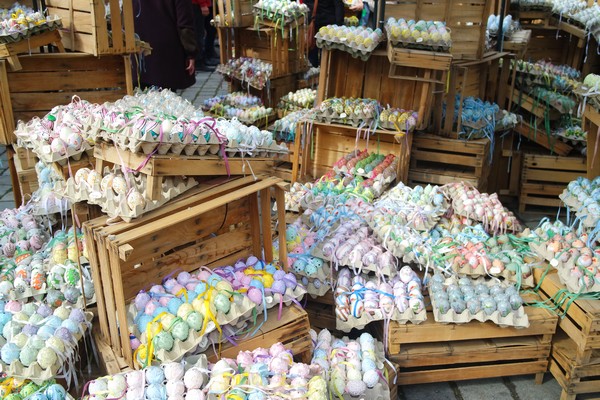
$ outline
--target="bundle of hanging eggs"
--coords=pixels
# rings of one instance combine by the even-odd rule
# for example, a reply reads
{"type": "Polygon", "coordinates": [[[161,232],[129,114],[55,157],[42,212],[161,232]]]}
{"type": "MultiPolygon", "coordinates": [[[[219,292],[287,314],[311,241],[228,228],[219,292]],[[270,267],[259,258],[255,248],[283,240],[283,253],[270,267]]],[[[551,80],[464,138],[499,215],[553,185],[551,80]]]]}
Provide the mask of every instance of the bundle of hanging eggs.
{"type": "Polygon", "coordinates": [[[466,323],[472,320],[485,321],[492,321],[501,326],[510,326],[525,328],[529,326],[528,317],[523,308],[523,301],[514,285],[508,285],[482,279],[476,280],[466,277],[459,278],[455,277],[445,278],[441,273],[436,273],[430,278],[429,291],[436,322],[449,323],[466,323]]]}
{"type": "Polygon", "coordinates": [[[418,117],[418,113],[415,111],[409,111],[402,109],[389,107],[382,110],[379,116],[379,126],[388,129],[398,130],[407,133],[412,132],[416,127],[418,117]]]}
{"type": "Polygon", "coordinates": [[[278,108],[283,110],[296,111],[302,109],[313,108],[315,100],[317,91],[314,89],[309,88],[305,88],[295,91],[297,92],[290,92],[281,98],[279,103],[278,108]]]}
{"type": "Polygon", "coordinates": [[[468,186],[462,182],[451,184],[444,186],[444,191],[447,197],[451,199],[451,203],[452,207],[457,214],[464,216],[483,223],[484,227],[488,233],[506,232],[511,229],[514,232],[521,230],[520,223],[513,213],[506,209],[499,200],[497,194],[480,193],[476,188],[468,186]]]}
{"type": "Polygon", "coordinates": [[[191,400],[204,400],[206,396],[204,389],[208,380],[208,371],[206,367],[206,359],[202,357],[194,364],[184,361],[161,364],[160,366],[149,366],[141,370],[134,371],[98,378],[89,382],[86,387],[89,395],[82,397],[87,400],[98,400],[110,398],[119,399],[181,399],[185,398],[191,400]]]}
{"type": "Polygon", "coordinates": [[[62,25],[61,19],[56,15],[50,15],[46,17],[42,12],[34,10],[26,6],[15,3],[10,9],[0,9],[0,43],[9,43],[19,41],[29,37],[33,34],[58,28],[62,25]]]}
{"type": "Polygon", "coordinates": [[[554,64],[548,61],[541,60],[534,63],[521,60],[511,60],[511,68],[516,68],[518,73],[516,84],[520,87],[531,90],[531,86],[540,86],[552,90],[568,94],[575,90],[576,91],[580,90],[582,83],[579,81],[580,77],[580,72],[572,67],[565,65],[554,64]]]}
{"type": "Polygon", "coordinates": [[[325,264],[322,259],[311,255],[312,250],[319,240],[315,231],[310,229],[307,225],[303,223],[302,218],[299,217],[294,223],[290,224],[286,227],[286,247],[288,251],[288,263],[290,267],[296,275],[306,276],[312,278],[318,275],[322,277],[327,275],[324,271],[325,264]]]}
{"type": "Polygon", "coordinates": [[[217,115],[227,118],[231,118],[235,117],[245,124],[253,124],[269,118],[269,117],[273,115],[273,108],[266,108],[260,104],[260,106],[256,105],[245,108],[238,108],[234,106],[218,104],[211,109],[211,112],[217,115]]]}
{"type": "Polygon", "coordinates": [[[317,333],[311,330],[311,334],[315,346],[312,364],[320,366],[329,380],[329,389],[332,394],[339,397],[346,395],[357,397],[374,399],[381,398],[389,398],[389,387],[385,379],[383,344],[374,339],[369,333],[362,333],[357,340],[351,340],[346,337],[341,339],[333,337],[329,331],[325,329],[317,333]]]}
{"type": "Polygon", "coordinates": [[[181,154],[192,155],[216,154],[224,140],[214,128],[215,122],[212,117],[205,117],[201,110],[195,108],[186,100],[167,89],[161,90],[152,89],[145,91],[137,91],[134,96],[126,96],[109,106],[109,110],[102,120],[102,128],[98,136],[105,140],[113,142],[117,146],[135,153],[154,154],[164,155],[168,153],[175,155],[181,154]]]}
{"type": "MultiPolygon", "coordinates": [[[[454,108],[454,124],[458,127],[459,117],[461,129],[459,136],[469,139],[486,138],[493,140],[494,132],[504,126],[498,123],[506,116],[497,104],[484,101],[478,98],[472,97],[461,98],[457,93],[454,108]]],[[[446,103],[443,103],[443,112],[446,113],[446,103]]]]}
{"type": "Polygon", "coordinates": [[[414,271],[408,266],[403,266],[399,273],[387,282],[367,275],[354,275],[349,269],[345,268],[339,271],[337,285],[334,290],[336,319],[336,328],[347,331],[353,328],[361,328],[372,321],[381,320],[393,320],[403,324],[410,322],[418,324],[426,319],[425,307],[421,287],[421,281],[414,271]]]}
{"type": "Polygon", "coordinates": [[[55,107],[42,118],[35,117],[26,123],[19,121],[15,132],[19,145],[33,150],[40,159],[47,163],[58,162],[65,165],[68,158],[79,160],[83,152],[90,150],[98,133],[101,119],[106,110],[106,106],[90,103],[84,100],[74,98],[69,104],[55,107]]]}
{"type": "Polygon", "coordinates": [[[547,89],[542,87],[536,86],[529,93],[537,102],[546,105],[546,104],[551,106],[558,110],[562,114],[567,114],[571,113],[577,105],[576,101],[569,97],[552,90],[547,89]]]}
{"type": "Polygon", "coordinates": [[[357,98],[330,98],[323,101],[316,109],[316,119],[323,122],[348,124],[356,126],[372,123],[376,119],[381,107],[378,100],[357,98]]]}
{"type": "Polygon", "coordinates": [[[143,174],[123,173],[117,166],[111,170],[105,169],[102,175],[95,170],[86,168],[79,169],[73,177],[68,178],[66,182],[55,185],[55,190],[58,195],[69,199],[74,202],[84,201],[101,206],[103,212],[114,218],[119,217],[125,220],[136,218],[151,210],[159,207],[171,199],[188,190],[197,184],[196,179],[182,176],[170,177],[165,177],[162,182],[160,200],[151,200],[146,197],[148,180],[147,175],[143,174]]]}
{"type": "Polygon", "coordinates": [[[234,92],[224,95],[218,96],[205,100],[202,107],[203,111],[210,111],[214,107],[220,104],[225,105],[233,106],[237,108],[244,108],[254,106],[258,106],[263,105],[262,100],[258,97],[247,93],[241,92],[234,92]]]}
{"type": "Polygon", "coordinates": [[[452,43],[450,33],[450,29],[446,27],[445,22],[435,21],[427,21],[421,20],[417,21],[411,20],[407,21],[402,18],[397,20],[394,18],[389,18],[386,23],[385,28],[388,39],[393,45],[402,47],[442,51],[449,51],[452,43]]]}
{"type": "Polygon", "coordinates": [[[255,25],[258,25],[264,18],[278,23],[280,27],[294,20],[296,20],[308,14],[309,10],[308,5],[291,0],[260,0],[255,4],[253,6],[253,12],[255,16],[255,25]]]}
{"type": "Polygon", "coordinates": [[[63,386],[57,383],[55,379],[51,379],[39,382],[39,385],[28,379],[17,379],[13,377],[5,377],[0,380],[0,395],[3,399],[14,400],[30,399],[35,400],[55,400],[72,399],[63,386]]]}
{"type": "Polygon", "coordinates": [[[242,57],[228,60],[226,64],[218,66],[217,71],[229,77],[237,79],[243,82],[246,82],[257,89],[261,90],[265,87],[271,76],[273,68],[272,64],[253,58],[242,57]]]}
{"type": "Polygon", "coordinates": [[[287,154],[289,150],[285,144],[278,144],[274,138],[273,132],[262,130],[253,125],[249,126],[245,125],[236,118],[232,118],[231,120],[219,119],[214,128],[223,134],[227,141],[227,145],[225,149],[227,156],[232,157],[237,155],[253,157],[273,157],[279,154],[287,154]]]}
{"type": "Polygon", "coordinates": [[[282,118],[276,120],[273,128],[276,140],[283,141],[289,143],[295,141],[296,131],[301,127],[300,123],[311,119],[312,110],[304,109],[296,111],[287,114],[282,118]]]}
{"type": "Polygon", "coordinates": [[[2,310],[0,314],[0,326],[2,331],[0,357],[3,370],[11,376],[32,379],[35,383],[52,378],[60,373],[69,376],[73,371],[75,359],[78,358],[78,341],[91,326],[92,314],[84,312],[78,308],[61,306],[55,309],[44,303],[30,303],[22,304],[16,301],[10,301],[2,305],[2,310]]]}
{"type": "Polygon", "coordinates": [[[371,54],[383,39],[383,32],[378,28],[374,30],[371,28],[360,26],[348,26],[328,25],[320,28],[315,37],[318,48],[332,49],[336,49],[350,53],[354,58],[358,57],[365,61],[369,58],[371,54]]]}
{"type": "Polygon", "coordinates": [[[581,222],[584,227],[591,228],[596,227],[600,218],[600,177],[596,177],[592,181],[585,177],[579,177],[575,180],[570,182],[559,197],[564,203],[575,211],[577,217],[581,222]]]}
{"type": "Polygon", "coordinates": [[[381,180],[386,183],[389,183],[395,179],[398,159],[392,154],[385,155],[374,153],[369,154],[367,150],[351,152],[337,161],[332,167],[336,173],[354,176],[360,176],[371,179],[381,180]]]}
{"type": "Polygon", "coordinates": [[[431,253],[431,248],[429,238],[429,233],[426,231],[419,231],[408,225],[401,225],[393,222],[387,218],[378,219],[372,218],[370,221],[370,226],[380,243],[394,255],[406,263],[415,262],[424,265],[428,264],[431,253]]]}
{"type": "MultiPolygon", "coordinates": [[[[518,23],[513,21],[512,15],[506,15],[502,22],[502,33],[503,37],[509,39],[515,31],[519,30],[518,23]]],[[[497,37],[500,26],[500,15],[489,15],[487,23],[487,31],[490,37],[497,37]]]]}
{"type": "Polygon", "coordinates": [[[211,367],[210,380],[206,386],[205,391],[209,399],[223,398],[257,400],[277,399],[282,398],[316,400],[328,400],[327,384],[320,374],[317,366],[294,362],[291,351],[287,350],[281,343],[275,343],[269,349],[259,348],[252,351],[241,351],[235,359],[222,358],[211,367]]]}
{"type": "Polygon", "coordinates": [[[428,185],[424,187],[417,185],[413,188],[406,186],[401,182],[385,193],[373,204],[374,208],[371,224],[377,225],[390,224],[394,224],[407,225],[417,230],[428,230],[432,228],[436,225],[440,217],[448,210],[448,204],[441,190],[438,186],[434,186],[428,185]]]}

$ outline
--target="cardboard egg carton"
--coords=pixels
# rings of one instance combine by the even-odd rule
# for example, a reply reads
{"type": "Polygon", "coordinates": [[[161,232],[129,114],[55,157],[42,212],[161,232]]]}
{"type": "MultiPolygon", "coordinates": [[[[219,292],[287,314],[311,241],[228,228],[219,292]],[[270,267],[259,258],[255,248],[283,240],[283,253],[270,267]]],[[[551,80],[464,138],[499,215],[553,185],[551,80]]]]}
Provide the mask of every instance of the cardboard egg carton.
{"type": "Polygon", "coordinates": [[[420,312],[416,313],[409,307],[401,313],[395,305],[391,314],[392,315],[387,315],[380,309],[373,310],[372,314],[366,311],[363,312],[360,318],[353,317],[351,311],[350,311],[347,322],[336,317],[336,329],[345,332],[350,332],[353,328],[362,329],[371,322],[384,320],[388,318],[391,320],[403,325],[408,323],[419,324],[425,321],[427,318],[425,307],[420,312]]]}
{"type": "Polygon", "coordinates": [[[568,189],[564,189],[563,193],[559,195],[560,200],[562,200],[564,204],[571,208],[575,210],[576,215],[580,220],[584,227],[589,228],[593,228],[597,225],[600,218],[596,217],[589,213],[577,197],[572,195],[568,189]]]}
{"type": "Polygon", "coordinates": [[[288,154],[289,152],[288,148],[284,145],[279,145],[274,141],[268,146],[251,147],[233,140],[228,142],[225,148],[225,151],[229,157],[243,156],[246,157],[259,157],[264,158],[273,157],[280,155],[288,154]]]}
{"type": "MultiPolygon", "coordinates": [[[[480,264],[475,269],[466,263],[461,266],[452,265],[452,270],[456,273],[462,276],[468,276],[473,278],[490,277],[503,278],[509,282],[514,283],[518,282],[517,274],[512,272],[505,268],[501,273],[494,273],[480,264]]],[[[521,277],[521,287],[526,288],[531,288],[535,286],[533,272],[528,277],[521,277]]]]}
{"type": "Polygon", "coordinates": [[[358,58],[363,61],[367,61],[370,57],[372,53],[379,44],[380,42],[378,41],[369,46],[365,46],[364,44],[352,45],[342,43],[331,40],[333,39],[328,39],[323,36],[319,36],[320,33],[315,36],[317,40],[317,47],[322,48],[329,50],[337,49],[348,53],[354,58],[358,58]]]}
{"type": "Polygon", "coordinates": [[[23,140],[22,135],[18,134],[16,129],[15,134],[17,137],[18,146],[29,148],[44,162],[48,164],[56,162],[62,166],[67,165],[69,158],[75,161],[79,161],[84,153],[88,153],[88,156],[93,156],[93,146],[87,141],[83,139],[82,146],[78,149],[67,146],[63,155],[52,151],[49,144],[45,141],[33,136],[29,138],[31,140],[23,140]]]}
{"type": "MultiPolygon", "coordinates": [[[[474,320],[481,322],[491,321],[502,327],[511,326],[517,328],[525,328],[529,327],[529,322],[528,317],[522,305],[516,310],[511,310],[507,316],[502,317],[497,309],[490,316],[481,310],[473,315],[467,308],[459,315],[451,307],[446,314],[442,314],[439,310],[433,293],[429,288],[430,297],[435,321],[446,324],[449,323],[457,323],[455,324],[467,323],[474,320]]],[[[482,283],[488,286],[492,286],[495,281],[489,281],[482,278],[473,281],[474,285],[482,283]]],[[[454,277],[450,277],[445,280],[444,285],[456,284],[459,281],[454,277]]]]}

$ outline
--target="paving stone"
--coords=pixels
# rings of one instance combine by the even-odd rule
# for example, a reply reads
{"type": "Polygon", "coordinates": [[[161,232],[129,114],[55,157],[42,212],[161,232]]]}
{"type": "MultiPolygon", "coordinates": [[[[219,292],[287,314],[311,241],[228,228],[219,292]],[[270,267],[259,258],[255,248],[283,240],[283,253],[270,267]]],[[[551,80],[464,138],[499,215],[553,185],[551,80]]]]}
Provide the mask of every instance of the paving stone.
{"type": "MultiPolygon", "coordinates": [[[[514,396],[509,387],[505,384],[501,378],[491,378],[489,379],[482,379],[457,382],[456,383],[462,399],[467,400],[479,400],[483,399],[490,400],[508,400],[512,399],[519,400],[518,396],[514,396]]],[[[528,386],[534,384],[533,376],[531,377],[528,386]]]]}
{"type": "Polygon", "coordinates": [[[438,383],[402,386],[398,388],[399,395],[399,399],[404,400],[422,400],[426,399],[433,400],[439,399],[450,400],[457,399],[457,398],[450,384],[446,382],[438,383]]]}
{"type": "Polygon", "coordinates": [[[507,378],[505,381],[509,387],[514,384],[514,388],[520,400],[554,399],[560,398],[562,389],[556,380],[552,376],[550,373],[545,374],[543,383],[540,385],[535,385],[535,375],[530,375],[518,376],[507,378]]]}

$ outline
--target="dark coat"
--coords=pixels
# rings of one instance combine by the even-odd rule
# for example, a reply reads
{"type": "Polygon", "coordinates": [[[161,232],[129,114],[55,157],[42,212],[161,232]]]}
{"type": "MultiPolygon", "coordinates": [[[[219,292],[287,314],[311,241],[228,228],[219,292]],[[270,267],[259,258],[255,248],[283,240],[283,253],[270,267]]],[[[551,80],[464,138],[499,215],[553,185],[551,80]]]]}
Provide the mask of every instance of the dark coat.
{"type": "Polygon", "coordinates": [[[186,67],[187,59],[194,59],[198,51],[194,30],[193,10],[191,0],[139,0],[134,2],[135,30],[141,40],[149,43],[152,48],[152,54],[144,58],[141,64],[140,81],[144,84],[173,89],[183,89],[195,84],[195,76],[187,74],[186,67]]]}
{"type": "MultiPolygon", "coordinates": [[[[331,24],[343,25],[344,19],[344,5],[342,0],[318,0],[315,23],[317,28],[331,24]]],[[[309,7],[309,14],[312,14],[314,4],[314,0],[305,0],[304,3],[309,7]]]]}

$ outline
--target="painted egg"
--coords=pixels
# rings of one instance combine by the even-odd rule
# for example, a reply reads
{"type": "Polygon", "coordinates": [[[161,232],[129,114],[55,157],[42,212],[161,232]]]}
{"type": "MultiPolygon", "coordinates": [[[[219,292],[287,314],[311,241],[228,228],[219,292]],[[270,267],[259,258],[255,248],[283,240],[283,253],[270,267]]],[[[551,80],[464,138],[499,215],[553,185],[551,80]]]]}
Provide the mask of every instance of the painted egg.
{"type": "MultiPolygon", "coordinates": [[[[146,203],[146,202],[143,196],[139,191],[133,190],[127,197],[127,203],[129,207],[132,211],[136,210],[139,207],[143,209],[146,203]]],[[[113,181],[113,186],[115,182],[116,181],[113,181]]]]}
{"type": "Polygon", "coordinates": [[[112,181],[112,188],[114,192],[118,195],[124,195],[127,191],[127,184],[124,178],[120,176],[115,176],[112,181]]]}

